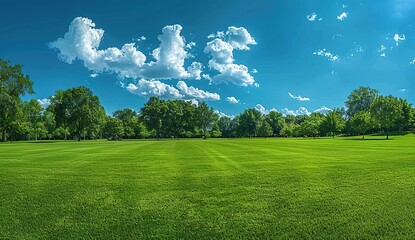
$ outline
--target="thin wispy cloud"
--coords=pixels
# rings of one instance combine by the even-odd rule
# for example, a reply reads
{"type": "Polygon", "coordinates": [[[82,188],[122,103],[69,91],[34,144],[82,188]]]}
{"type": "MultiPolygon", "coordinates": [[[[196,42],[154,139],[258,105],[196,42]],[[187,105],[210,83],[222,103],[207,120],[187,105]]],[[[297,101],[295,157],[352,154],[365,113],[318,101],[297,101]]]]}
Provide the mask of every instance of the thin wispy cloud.
{"type": "Polygon", "coordinates": [[[303,97],[299,95],[297,96],[295,96],[289,92],[288,95],[293,99],[300,101],[310,101],[310,98],[306,97],[303,97]]]}
{"type": "Polygon", "coordinates": [[[323,50],[318,50],[315,52],[313,52],[313,55],[322,56],[327,58],[331,61],[337,61],[339,60],[339,56],[330,52],[325,49],[321,49],[323,50]]]}

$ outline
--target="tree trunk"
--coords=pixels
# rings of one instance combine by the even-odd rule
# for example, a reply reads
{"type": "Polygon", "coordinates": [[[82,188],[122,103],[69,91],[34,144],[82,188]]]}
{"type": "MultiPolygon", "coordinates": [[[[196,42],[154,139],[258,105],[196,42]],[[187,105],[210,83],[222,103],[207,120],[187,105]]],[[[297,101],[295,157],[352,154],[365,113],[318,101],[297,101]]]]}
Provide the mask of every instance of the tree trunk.
{"type": "Polygon", "coordinates": [[[4,128],[2,131],[2,141],[5,142],[6,142],[7,138],[6,140],[6,131],[4,128]]]}
{"type": "Polygon", "coordinates": [[[388,141],[389,137],[389,133],[387,128],[386,130],[386,138],[388,141]]]}

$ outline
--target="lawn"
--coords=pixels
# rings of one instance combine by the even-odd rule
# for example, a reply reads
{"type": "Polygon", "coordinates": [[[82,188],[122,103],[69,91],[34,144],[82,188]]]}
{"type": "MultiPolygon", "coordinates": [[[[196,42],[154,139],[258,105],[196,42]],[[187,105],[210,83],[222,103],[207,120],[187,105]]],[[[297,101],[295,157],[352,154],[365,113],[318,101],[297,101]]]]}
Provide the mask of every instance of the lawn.
{"type": "Polygon", "coordinates": [[[0,144],[0,239],[76,239],[91,238],[106,239],[175,238],[196,239],[253,238],[260,239],[273,238],[308,239],[325,238],[335,239],[344,238],[415,238],[415,135],[395,136],[390,140],[368,140],[362,141],[357,138],[315,139],[233,139],[134,141],[41,142],[37,143],[20,142],[0,144]]]}

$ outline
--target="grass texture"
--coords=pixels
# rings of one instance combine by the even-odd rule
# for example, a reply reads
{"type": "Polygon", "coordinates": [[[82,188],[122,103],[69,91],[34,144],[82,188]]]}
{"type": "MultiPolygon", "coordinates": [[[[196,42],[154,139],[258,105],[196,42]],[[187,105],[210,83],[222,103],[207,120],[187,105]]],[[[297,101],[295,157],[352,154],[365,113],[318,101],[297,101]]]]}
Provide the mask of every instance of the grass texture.
{"type": "Polygon", "coordinates": [[[415,239],[415,136],[411,134],[404,136],[396,136],[387,141],[373,137],[363,141],[357,138],[315,139],[208,139],[144,141],[27,142],[5,143],[0,144],[0,239],[230,239],[339,239],[343,238],[362,239],[378,238],[415,239]]]}

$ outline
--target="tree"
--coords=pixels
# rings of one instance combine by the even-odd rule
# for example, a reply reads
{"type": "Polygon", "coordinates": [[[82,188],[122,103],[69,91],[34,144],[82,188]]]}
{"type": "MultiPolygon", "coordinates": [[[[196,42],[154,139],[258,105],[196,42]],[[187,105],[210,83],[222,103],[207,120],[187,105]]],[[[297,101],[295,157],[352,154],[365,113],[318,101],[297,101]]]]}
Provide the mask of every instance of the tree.
{"type": "Polygon", "coordinates": [[[392,96],[378,96],[373,102],[370,109],[370,112],[375,124],[379,127],[384,129],[386,133],[386,139],[389,139],[389,132],[390,128],[396,124],[402,116],[402,109],[398,99],[392,96]]]}
{"type": "Polygon", "coordinates": [[[85,87],[75,87],[77,88],[72,88],[65,91],[57,91],[55,95],[51,100],[51,109],[55,116],[55,120],[57,124],[57,127],[63,127],[65,134],[68,127],[73,136],[77,136],[78,141],[80,141],[83,134],[85,140],[87,134],[91,137],[95,137],[100,130],[100,126],[102,125],[105,118],[105,112],[97,96],[93,95],[92,91],[85,87]]]}
{"type": "Polygon", "coordinates": [[[275,136],[279,135],[281,131],[284,126],[284,122],[285,122],[282,114],[276,111],[270,111],[265,117],[265,121],[269,124],[272,129],[273,134],[271,135],[275,136]]]}
{"type": "Polygon", "coordinates": [[[157,139],[159,139],[161,135],[161,131],[163,126],[163,122],[165,118],[165,114],[167,110],[167,107],[165,101],[161,100],[157,97],[151,97],[147,103],[141,108],[141,115],[140,115],[142,120],[150,130],[154,130],[156,134],[157,139]]]}
{"type": "Polygon", "coordinates": [[[218,116],[211,107],[210,107],[204,102],[200,102],[196,108],[195,115],[196,113],[196,118],[197,126],[202,132],[204,138],[207,138],[207,130],[212,127],[215,122],[218,118],[218,116]]]}
{"type": "Polygon", "coordinates": [[[353,90],[351,94],[349,95],[347,100],[345,103],[347,110],[347,114],[349,118],[353,116],[356,113],[360,111],[364,110],[368,111],[370,108],[373,101],[375,100],[379,93],[378,90],[373,89],[369,87],[360,87],[357,89],[353,90]]]}
{"type": "Polygon", "coordinates": [[[343,119],[341,111],[337,109],[333,109],[335,110],[330,111],[324,118],[320,126],[322,131],[322,132],[326,132],[331,134],[333,138],[334,138],[336,134],[341,132],[345,126],[345,120],[343,119]]]}
{"type": "Polygon", "coordinates": [[[407,100],[402,99],[398,99],[400,107],[402,112],[401,117],[397,120],[396,125],[397,123],[397,128],[396,130],[402,131],[407,130],[409,129],[411,125],[412,115],[412,108],[411,104],[407,102],[407,100]]]}
{"type": "Polygon", "coordinates": [[[366,132],[366,131],[370,129],[371,127],[371,122],[370,115],[368,111],[361,110],[353,115],[350,119],[350,123],[353,129],[357,132],[361,134],[362,134],[362,138],[363,140],[366,132]]]}
{"type": "Polygon", "coordinates": [[[121,139],[124,133],[123,124],[124,123],[120,120],[116,118],[111,117],[107,117],[104,129],[105,136],[110,139],[112,139],[116,140],[121,139]]]}
{"type": "Polygon", "coordinates": [[[258,129],[258,135],[262,137],[268,137],[273,135],[273,130],[271,126],[267,121],[263,120],[260,125],[258,129]]]}
{"type": "MultiPolygon", "coordinates": [[[[28,120],[29,120],[31,132],[33,132],[35,142],[36,140],[37,142],[39,134],[38,127],[40,122],[41,124],[42,120],[42,113],[43,109],[39,102],[36,100],[32,99],[24,104],[24,109],[27,115],[28,120]]],[[[31,139],[29,133],[29,140],[31,139]]],[[[43,131],[43,130],[44,129],[40,130],[43,131]]]]}
{"type": "Polygon", "coordinates": [[[18,115],[16,110],[19,106],[20,102],[20,96],[27,94],[27,93],[32,94],[34,93],[33,88],[33,83],[30,79],[29,76],[24,74],[22,70],[22,65],[18,64],[14,65],[10,65],[10,61],[0,59],[0,127],[2,135],[2,141],[7,141],[7,132],[11,138],[11,134],[16,128],[18,120],[19,122],[18,115]]]}
{"type": "Polygon", "coordinates": [[[220,132],[221,132],[223,137],[231,137],[232,135],[232,119],[227,116],[223,116],[219,118],[218,123],[218,128],[220,132]]]}
{"type": "Polygon", "coordinates": [[[133,137],[135,134],[135,130],[134,132],[135,127],[138,123],[137,118],[137,114],[133,109],[127,108],[126,109],[118,110],[113,113],[113,117],[114,117],[122,121],[124,130],[124,137],[127,138],[133,137]]]}
{"type": "Polygon", "coordinates": [[[254,109],[247,109],[240,115],[239,122],[239,127],[238,127],[243,134],[245,136],[252,137],[257,136],[257,134],[259,126],[263,119],[262,120],[262,115],[258,110],[254,109]]]}
{"type": "Polygon", "coordinates": [[[320,135],[320,125],[322,122],[324,118],[324,115],[320,113],[312,113],[311,115],[306,117],[304,121],[300,124],[299,132],[298,134],[306,137],[311,136],[315,138],[316,137],[320,135]]]}

